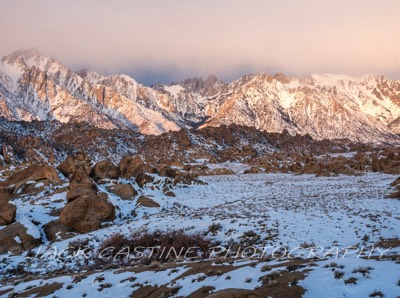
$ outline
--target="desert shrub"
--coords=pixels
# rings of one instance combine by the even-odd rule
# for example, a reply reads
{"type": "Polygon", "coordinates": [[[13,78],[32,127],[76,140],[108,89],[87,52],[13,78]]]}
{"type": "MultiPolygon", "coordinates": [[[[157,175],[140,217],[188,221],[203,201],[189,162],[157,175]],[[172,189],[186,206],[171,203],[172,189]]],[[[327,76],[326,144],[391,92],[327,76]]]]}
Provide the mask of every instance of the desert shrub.
{"type": "Polygon", "coordinates": [[[69,242],[68,247],[74,251],[77,251],[85,248],[89,246],[89,239],[79,239],[69,242]]]}
{"type": "Polygon", "coordinates": [[[99,253],[103,252],[111,248],[112,250],[110,253],[114,256],[124,248],[129,246],[129,240],[123,235],[118,233],[113,235],[105,240],[104,240],[99,249],[99,253]]]}
{"type": "Polygon", "coordinates": [[[370,297],[385,297],[385,295],[380,291],[374,290],[375,291],[368,296],[370,297]]]}
{"type": "Polygon", "coordinates": [[[342,269],[346,267],[344,265],[340,265],[335,262],[331,262],[330,264],[327,264],[323,267],[326,268],[337,268],[342,269]]]}
{"type": "Polygon", "coordinates": [[[165,231],[156,230],[156,231],[150,233],[148,232],[134,233],[129,237],[118,234],[112,236],[103,241],[99,249],[99,253],[111,247],[114,249],[107,251],[112,257],[119,256],[118,251],[125,250],[134,253],[135,249],[142,248],[142,252],[147,248],[151,248],[152,252],[150,255],[146,256],[146,259],[162,261],[171,261],[183,256],[191,258],[200,256],[204,258],[210,256],[210,248],[217,245],[200,233],[190,234],[186,234],[183,230],[165,231]]]}
{"type": "Polygon", "coordinates": [[[242,240],[242,244],[251,246],[252,245],[256,244],[260,241],[261,237],[261,236],[254,231],[253,230],[249,230],[249,231],[244,232],[242,236],[241,235],[242,240]]]}
{"type": "Polygon", "coordinates": [[[218,234],[222,229],[222,225],[219,223],[213,223],[208,227],[208,231],[207,234],[210,234],[214,236],[218,234]]]}
{"type": "Polygon", "coordinates": [[[370,275],[369,274],[371,269],[372,270],[374,269],[371,267],[357,267],[359,268],[355,268],[353,271],[353,273],[360,273],[364,276],[370,275]]]}
{"type": "Polygon", "coordinates": [[[334,270],[334,277],[335,279],[339,279],[343,278],[344,274],[344,272],[336,270],[335,272],[334,270]]]}
{"type": "Polygon", "coordinates": [[[305,241],[304,242],[300,244],[300,247],[304,249],[311,248],[315,247],[315,245],[312,241],[312,243],[309,243],[305,241]]]}

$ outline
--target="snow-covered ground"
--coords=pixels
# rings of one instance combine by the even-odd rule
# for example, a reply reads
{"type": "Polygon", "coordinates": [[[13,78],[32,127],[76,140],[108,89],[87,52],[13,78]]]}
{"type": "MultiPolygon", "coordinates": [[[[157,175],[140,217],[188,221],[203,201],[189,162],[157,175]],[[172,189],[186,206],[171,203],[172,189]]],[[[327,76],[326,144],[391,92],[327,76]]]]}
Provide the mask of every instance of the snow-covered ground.
{"type": "MultiPolygon", "coordinates": [[[[146,195],[160,204],[160,208],[137,208],[134,202],[122,200],[109,192],[110,201],[117,207],[117,216],[113,224],[100,230],[55,243],[47,243],[31,252],[30,256],[47,252],[48,258],[32,257],[28,259],[26,253],[20,256],[1,255],[0,274],[8,278],[7,270],[14,268],[19,264],[24,264],[26,270],[44,275],[54,270],[67,269],[73,273],[44,280],[24,281],[15,286],[11,280],[3,279],[0,285],[0,293],[12,291],[17,293],[46,284],[60,283],[59,288],[50,295],[78,297],[84,294],[90,297],[99,295],[98,288],[102,287],[101,296],[128,296],[142,285],[175,288],[177,296],[185,296],[204,286],[212,286],[215,291],[227,288],[253,289],[263,284],[258,278],[275,271],[285,270],[287,261],[295,257],[302,259],[314,258],[315,263],[299,269],[306,277],[298,283],[306,290],[305,297],[367,297],[376,290],[389,297],[397,297],[400,293],[400,272],[399,257],[400,247],[381,248],[376,245],[380,239],[400,238],[400,217],[399,200],[385,198],[392,190],[389,184],[397,177],[390,175],[371,173],[359,176],[317,177],[310,175],[274,174],[246,174],[200,177],[208,184],[177,187],[173,191],[177,197],[168,197],[151,185],[139,190],[140,195],[146,195]],[[207,231],[212,223],[220,227],[213,233],[208,233],[208,237],[220,243],[218,251],[228,250],[232,243],[243,243],[243,250],[247,246],[258,248],[258,253],[249,261],[241,254],[220,266],[237,266],[217,275],[200,273],[183,274],[195,265],[188,261],[158,271],[150,267],[146,270],[140,270],[136,267],[85,273],[86,278],[77,283],[73,282],[83,263],[82,259],[63,260],[50,253],[67,248],[70,242],[79,239],[89,239],[89,245],[94,249],[98,248],[104,239],[116,233],[128,235],[135,231],[173,230],[184,229],[187,233],[207,231]],[[255,235],[256,241],[246,244],[243,235],[250,232],[255,235]],[[101,282],[93,282],[99,276],[103,276],[105,286],[100,286],[101,282]],[[271,257],[267,262],[260,257],[260,251],[271,257]],[[357,272],[357,268],[369,268],[367,273],[357,272]],[[262,269],[266,264],[274,267],[266,271],[262,269]],[[285,256],[274,257],[279,250],[285,256]],[[347,281],[352,277],[356,278],[355,284],[347,281]],[[344,276],[335,278],[336,270],[344,276]],[[137,216],[131,215],[134,208],[137,216]]],[[[41,225],[55,218],[47,213],[55,206],[60,208],[65,200],[65,192],[51,196],[42,195],[33,202],[27,198],[15,200],[18,210],[17,221],[34,221],[40,229],[41,225]]],[[[106,185],[99,185],[100,191],[106,191],[106,185]]],[[[136,183],[129,181],[137,188],[136,183]]]]}

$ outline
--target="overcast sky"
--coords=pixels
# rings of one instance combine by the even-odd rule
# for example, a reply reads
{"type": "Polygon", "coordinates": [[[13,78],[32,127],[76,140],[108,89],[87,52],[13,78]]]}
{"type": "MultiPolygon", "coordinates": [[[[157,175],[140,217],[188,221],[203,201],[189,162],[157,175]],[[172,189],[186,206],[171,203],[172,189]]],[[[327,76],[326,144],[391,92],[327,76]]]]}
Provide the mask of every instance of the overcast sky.
{"type": "Polygon", "coordinates": [[[0,0],[0,56],[17,49],[36,47],[44,54],[54,57],[74,70],[82,68],[91,68],[106,74],[123,73],[131,75],[138,81],[146,84],[175,81],[188,77],[215,74],[227,82],[247,73],[264,72],[271,74],[282,72],[289,75],[304,76],[317,72],[344,73],[350,75],[359,75],[367,73],[380,74],[400,80],[400,0],[252,0],[140,0],[0,0]]]}

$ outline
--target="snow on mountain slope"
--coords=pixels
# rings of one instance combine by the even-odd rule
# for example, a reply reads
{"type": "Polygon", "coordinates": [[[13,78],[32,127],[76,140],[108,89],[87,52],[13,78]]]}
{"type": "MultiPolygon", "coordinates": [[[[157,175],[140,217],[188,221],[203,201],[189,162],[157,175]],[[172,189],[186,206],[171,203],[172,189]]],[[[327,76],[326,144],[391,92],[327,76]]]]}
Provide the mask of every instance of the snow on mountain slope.
{"type": "Polygon", "coordinates": [[[313,75],[309,78],[301,79],[288,78],[281,75],[273,77],[262,74],[231,83],[235,85],[234,92],[229,94],[217,114],[203,126],[215,126],[234,123],[254,126],[259,129],[275,132],[280,132],[285,128],[291,133],[310,134],[313,138],[322,139],[349,138],[353,140],[370,142],[383,141],[388,138],[397,138],[392,134],[397,133],[397,125],[388,126],[400,117],[400,109],[398,95],[400,88],[400,83],[396,81],[390,82],[382,77],[369,76],[360,78],[350,78],[346,76],[330,75],[313,75]]]}
{"type": "Polygon", "coordinates": [[[285,129],[291,133],[308,134],[317,139],[327,139],[348,138],[354,141],[373,142],[398,142],[400,130],[400,81],[390,80],[381,76],[368,75],[354,78],[345,75],[325,74],[315,74],[305,78],[293,78],[280,74],[272,76],[266,74],[246,75],[228,85],[212,75],[205,79],[195,78],[168,85],[157,84],[151,87],[143,86],[127,75],[117,75],[105,76],[89,70],[83,70],[75,73],[52,58],[45,57],[35,50],[24,50],[14,52],[2,58],[0,66],[0,115],[10,120],[47,120],[56,119],[62,122],[75,121],[86,121],[101,128],[126,127],[137,129],[144,134],[157,134],[182,128],[213,126],[235,124],[244,125],[271,132],[281,132],[285,129]]]}
{"type": "Polygon", "coordinates": [[[1,110],[1,115],[7,118],[15,120],[48,120],[55,119],[65,123],[72,120],[80,122],[86,121],[103,128],[126,127],[137,128],[144,134],[159,134],[171,130],[180,129],[177,125],[156,112],[140,105],[110,88],[99,84],[94,84],[87,81],[53,59],[40,55],[35,49],[15,52],[2,58],[0,69],[2,74],[0,82],[6,91],[1,93],[1,103],[7,107],[1,110]]]}

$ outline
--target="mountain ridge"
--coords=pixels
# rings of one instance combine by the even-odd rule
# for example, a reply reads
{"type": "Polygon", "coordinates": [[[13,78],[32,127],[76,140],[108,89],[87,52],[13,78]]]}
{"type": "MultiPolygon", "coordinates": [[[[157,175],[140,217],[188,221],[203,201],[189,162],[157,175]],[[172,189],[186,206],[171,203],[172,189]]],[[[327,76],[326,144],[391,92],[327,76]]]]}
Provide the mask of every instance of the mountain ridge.
{"type": "Polygon", "coordinates": [[[387,79],[383,76],[366,75],[358,77],[330,74],[315,74],[302,78],[290,77],[280,73],[273,76],[265,73],[246,75],[230,83],[225,83],[212,75],[207,78],[193,78],[170,84],[157,84],[150,87],[142,85],[128,75],[115,75],[105,76],[90,70],[82,70],[74,72],[51,57],[44,57],[38,50],[31,49],[16,51],[1,58],[0,71],[0,116],[10,120],[57,120],[64,123],[69,121],[86,122],[101,128],[127,128],[134,129],[144,134],[159,134],[184,128],[201,127],[237,124],[254,127],[269,132],[281,132],[285,130],[292,134],[308,134],[317,139],[333,139],[348,138],[353,141],[398,143],[400,130],[400,81],[387,79]]]}

